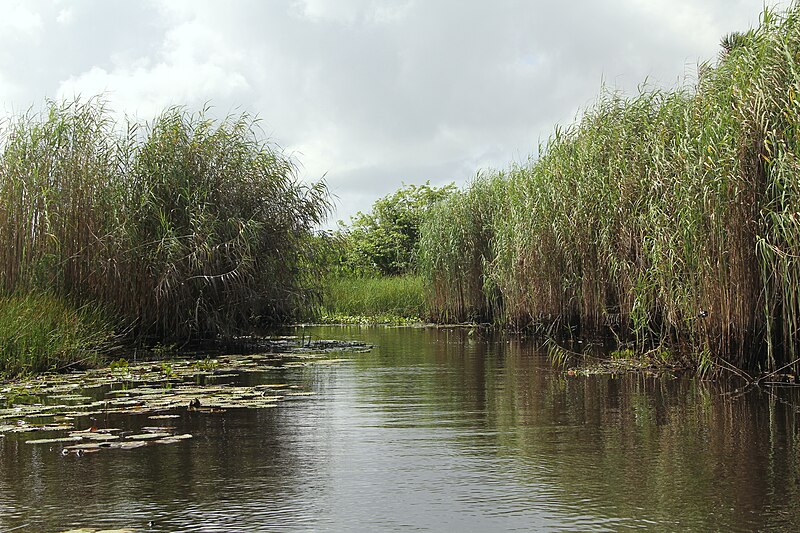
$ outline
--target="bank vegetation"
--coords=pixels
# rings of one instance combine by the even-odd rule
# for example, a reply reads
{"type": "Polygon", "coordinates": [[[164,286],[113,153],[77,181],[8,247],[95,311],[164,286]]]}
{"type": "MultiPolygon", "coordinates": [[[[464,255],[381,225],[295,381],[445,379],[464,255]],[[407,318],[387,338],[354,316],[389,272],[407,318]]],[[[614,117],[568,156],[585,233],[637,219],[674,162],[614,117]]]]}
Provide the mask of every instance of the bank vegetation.
{"type": "Polygon", "coordinates": [[[245,113],[214,121],[207,110],[192,112],[183,108],[169,108],[150,123],[118,122],[99,98],[89,100],[47,104],[41,112],[29,112],[4,122],[0,136],[0,291],[6,308],[12,301],[19,312],[5,311],[0,318],[0,370],[16,372],[55,369],[87,358],[86,351],[103,350],[116,343],[186,342],[232,335],[293,318],[297,310],[311,305],[318,292],[319,262],[315,261],[311,233],[327,216],[331,203],[324,183],[304,184],[298,180],[294,161],[262,136],[257,120],[245,113]],[[49,310],[72,309],[80,324],[103,327],[68,327],[69,333],[59,334],[64,321],[25,320],[49,310]],[[59,346],[42,342],[47,337],[70,339],[59,346]],[[83,342],[72,337],[84,333],[83,342]]]}
{"type": "Polygon", "coordinates": [[[435,207],[421,228],[420,267],[430,288],[430,311],[439,321],[490,320],[518,328],[542,328],[580,335],[613,334],[623,343],[642,352],[669,345],[701,366],[723,361],[747,369],[775,370],[800,358],[800,94],[800,10],[796,4],[784,12],[766,9],[757,28],[725,37],[717,60],[699,65],[697,80],[670,91],[647,87],[631,98],[606,90],[572,125],[557,128],[535,158],[502,171],[483,173],[467,188],[435,207]]]}

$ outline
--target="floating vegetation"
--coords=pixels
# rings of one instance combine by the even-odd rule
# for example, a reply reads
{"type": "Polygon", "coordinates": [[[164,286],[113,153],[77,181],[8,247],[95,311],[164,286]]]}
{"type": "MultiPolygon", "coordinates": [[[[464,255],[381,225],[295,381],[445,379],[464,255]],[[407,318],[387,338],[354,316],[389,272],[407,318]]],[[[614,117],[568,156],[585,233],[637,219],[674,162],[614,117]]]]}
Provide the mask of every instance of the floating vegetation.
{"type": "Polygon", "coordinates": [[[70,436],[68,437],[57,438],[45,439],[37,439],[25,441],[26,444],[41,444],[60,443],[81,441],[83,437],[77,436],[70,436]]]}
{"type": "MultiPolygon", "coordinates": [[[[62,449],[62,455],[68,455],[73,453],[79,456],[87,453],[91,453],[106,449],[115,449],[130,450],[152,444],[173,444],[192,438],[192,434],[175,434],[171,432],[159,431],[164,428],[156,428],[159,429],[131,435],[112,435],[103,432],[111,430],[97,430],[73,434],[65,439],[76,439],[79,443],[66,446],[62,449]]],[[[45,444],[44,440],[57,441],[57,439],[46,439],[41,441],[27,441],[28,444],[45,444]]]]}
{"type": "Polygon", "coordinates": [[[574,367],[565,370],[568,376],[616,375],[634,372],[639,373],[645,376],[658,377],[677,376],[683,369],[677,369],[655,366],[644,361],[626,360],[607,360],[585,365],[586,366],[574,367]]]}
{"type": "Polygon", "coordinates": [[[77,529],[73,529],[66,531],[60,533],[134,533],[134,530],[130,529],[107,529],[85,528],[81,528],[77,529]]]}
{"type": "Polygon", "coordinates": [[[548,357],[554,366],[563,369],[567,376],[613,375],[617,374],[638,373],[648,376],[675,376],[691,368],[689,360],[680,357],[674,352],[662,346],[646,352],[641,352],[628,348],[623,348],[609,352],[604,351],[591,343],[578,342],[581,347],[581,352],[574,351],[559,344],[554,339],[549,339],[546,343],[548,357]]]}
{"type": "Polygon", "coordinates": [[[301,342],[283,338],[280,343],[285,349],[284,353],[229,355],[203,359],[201,366],[193,359],[175,359],[165,362],[115,363],[112,367],[62,375],[44,375],[0,387],[0,435],[23,433],[31,435],[23,442],[30,445],[63,445],[62,454],[81,455],[107,449],[132,449],[153,444],[175,444],[192,438],[192,434],[180,432],[181,419],[194,416],[221,415],[233,409],[271,409],[284,400],[298,400],[314,393],[285,382],[242,385],[255,380],[241,379],[248,374],[259,376],[255,381],[264,380],[263,373],[282,369],[342,362],[346,359],[331,359],[328,354],[348,349],[362,351],[369,349],[368,345],[328,341],[301,342]],[[108,420],[108,415],[140,416],[149,421],[132,431],[100,426],[99,420],[108,420]],[[169,366],[170,372],[164,373],[165,365],[169,366]],[[291,342],[296,346],[291,354],[291,342]],[[170,425],[158,425],[163,420],[170,425]]]}
{"type": "Polygon", "coordinates": [[[8,424],[0,425],[0,433],[21,433],[47,431],[60,431],[72,429],[73,425],[59,424],[31,425],[23,420],[18,420],[16,424],[8,424]]]}

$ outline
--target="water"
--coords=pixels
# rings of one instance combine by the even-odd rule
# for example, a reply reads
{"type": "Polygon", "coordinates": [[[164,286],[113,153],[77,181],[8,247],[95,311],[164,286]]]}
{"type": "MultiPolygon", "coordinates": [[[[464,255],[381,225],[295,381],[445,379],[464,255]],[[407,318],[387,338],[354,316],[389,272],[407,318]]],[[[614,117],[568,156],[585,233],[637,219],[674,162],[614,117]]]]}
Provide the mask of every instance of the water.
{"type": "MultiPolygon", "coordinates": [[[[733,391],[687,379],[658,379],[639,376],[575,378],[553,370],[543,355],[521,341],[504,338],[483,339],[466,331],[372,328],[305,328],[302,333],[318,338],[363,340],[377,345],[371,353],[346,355],[342,363],[281,370],[264,378],[300,385],[318,394],[262,410],[233,410],[223,414],[186,416],[177,422],[196,438],[175,445],[116,450],[79,457],[61,457],[58,447],[24,445],[25,436],[8,435],[0,440],[0,531],[59,531],[75,527],[127,527],[137,531],[489,531],[512,530],[617,531],[637,528],[664,531],[800,530],[800,449],[796,392],[788,390],[737,395],[733,391]]],[[[129,416],[114,420],[114,425],[140,426],[145,422],[129,416]]]]}

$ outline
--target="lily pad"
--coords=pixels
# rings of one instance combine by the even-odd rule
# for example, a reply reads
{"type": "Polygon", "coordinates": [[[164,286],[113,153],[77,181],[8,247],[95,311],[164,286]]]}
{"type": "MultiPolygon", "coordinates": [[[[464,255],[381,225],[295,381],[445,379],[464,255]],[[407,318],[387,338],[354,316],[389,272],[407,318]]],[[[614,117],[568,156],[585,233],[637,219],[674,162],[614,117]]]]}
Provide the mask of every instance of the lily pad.
{"type": "Polygon", "coordinates": [[[193,438],[192,434],[185,434],[181,435],[175,435],[165,438],[152,441],[153,443],[160,444],[174,444],[186,440],[193,438]]]}
{"type": "Polygon", "coordinates": [[[0,389],[0,399],[12,404],[0,410],[0,434],[64,430],[70,436],[59,439],[29,439],[33,443],[77,442],[73,449],[65,450],[69,454],[76,450],[88,453],[105,448],[133,448],[157,441],[172,443],[182,436],[172,434],[179,429],[169,426],[147,426],[131,436],[92,427],[77,432],[75,426],[93,425],[96,420],[108,420],[112,416],[136,415],[145,416],[152,420],[178,420],[196,414],[224,413],[228,410],[273,408],[280,402],[312,395],[302,387],[285,383],[263,383],[252,386],[241,385],[239,379],[255,381],[271,370],[322,364],[335,364],[344,360],[330,358],[326,354],[344,349],[367,348],[334,341],[312,341],[294,338],[267,339],[247,338],[242,340],[243,344],[264,352],[247,355],[224,355],[213,358],[213,369],[203,367],[195,360],[178,358],[170,361],[170,377],[165,377],[162,363],[130,363],[124,374],[103,369],[58,376],[41,376],[0,389]]]}
{"type": "Polygon", "coordinates": [[[83,527],[79,529],[71,529],[68,531],[63,531],[60,533],[133,533],[133,529],[98,529],[86,527],[83,527]]]}
{"type": "Polygon", "coordinates": [[[18,433],[56,431],[60,431],[72,429],[73,425],[61,424],[35,425],[21,424],[6,432],[18,433]]]}
{"type": "Polygon", "coordinates": [[[117,428],[101,428],[91,427],[86,429],[78,431],[72,433],[76,435],[83,434],[107,434],[120,432],[121,430],[117,428]]]}
{"type": "Polygon", "coordinates": [[[67,437],[56,438],[46,439],[37,439],[25,441],[26,444],[46,444],[55,443],[78,442],[84,439],[81,437],[76,437],[71,436],[67,437]]]}
{"type": "Polygon", "coordinates": [[[99,449],[104,446],[108,447],[110,443],[101,443],[91,442],[89,443],[82,443],[64,447],[64,450],[72,451],[76,451],[80,450],[82,451],[91,450],[95,450],[99,449]]]}
{"type": "Polygon", "coordinates": [[[122,449],[126,450],[133,449],[145,446],[148,444],[146,441],[116,441],[118,442],[108,443],[111,445],[108,447],[115,449],[122,449]]]}
{"type": "Polygon", "coordinates": [[[82,432],[78,433],[74,433],[70,434],[70,437],[74,437],[82,440],[84,439],[92,441],[101,442],[118,440],[120,438],[118,435],[99,433],[85,433],[82,432]]]}
{"type": "Polygon", "coordinates": [[[170,437],[171,435],[170,433],[162,432],[154,432],[150,433],[144,433],[133,435],[127,437],[128,440],[138,440],[142,441],[147,440],[153,440],[161,438],[170,437]]]}

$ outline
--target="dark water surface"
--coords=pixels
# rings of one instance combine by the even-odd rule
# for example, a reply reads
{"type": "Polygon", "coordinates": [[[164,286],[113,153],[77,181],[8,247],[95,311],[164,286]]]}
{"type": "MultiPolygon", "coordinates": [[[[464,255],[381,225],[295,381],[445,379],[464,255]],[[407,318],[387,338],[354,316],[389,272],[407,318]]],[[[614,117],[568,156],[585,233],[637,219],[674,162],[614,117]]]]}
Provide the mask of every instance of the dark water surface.
{"type": "MultiPolygon", "coordinates": [[[[392,530],[483,531],[521,530],[615,531],[639,528],[660,531],[703,531],[800,530],[800,449],[796,393],[786,390],[737,396],[712,385],[686,379],[658,379],[639,376],[575,378],[553,370],[543,355],[519,341],[499,338],[485,340],[460,329],[304,328],[313,338],[362,340],[377,345],[370,354],[348,354],[344,363],[277,370],[258,379],[300,385],[317,395],[279,404],[276,408],[181,417],[175,424],[196,437],[180,444],[61,457],[58,446],[26,445],[24,434],[0,437],[0,531],[58,531],[76,527],[127,527],[137,531],[385,531],[392,530]]],[[[148,423],[132,415],[111,421],[118,427],[136,428],[148,423]]]]}

